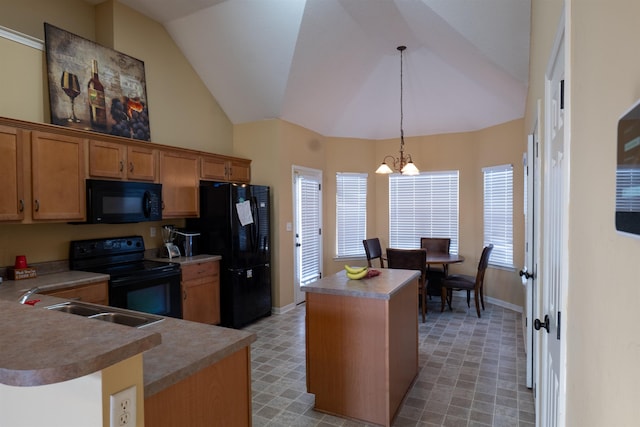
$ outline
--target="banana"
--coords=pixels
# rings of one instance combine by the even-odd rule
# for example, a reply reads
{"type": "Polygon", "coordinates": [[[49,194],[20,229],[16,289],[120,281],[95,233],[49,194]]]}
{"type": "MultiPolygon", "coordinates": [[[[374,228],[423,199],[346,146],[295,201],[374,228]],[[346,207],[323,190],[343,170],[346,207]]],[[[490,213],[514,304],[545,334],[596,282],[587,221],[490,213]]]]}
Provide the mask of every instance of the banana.
{"type": "Polygon", "coordinates": [[[367,276],[368,270],[369,269],[365,267],[363,270],[357,273],[351,273],[347,271],[346,274],[348,278],[349,279],[354,280],[358,280],[363,278],[367,276]]]}
{"type": "Polygon", "coordinates": [[[349,265],[345,265],[345,270],[349,273],[353,274],[357,274],[368,269],[368,267],[350,267],[349,265]]]}

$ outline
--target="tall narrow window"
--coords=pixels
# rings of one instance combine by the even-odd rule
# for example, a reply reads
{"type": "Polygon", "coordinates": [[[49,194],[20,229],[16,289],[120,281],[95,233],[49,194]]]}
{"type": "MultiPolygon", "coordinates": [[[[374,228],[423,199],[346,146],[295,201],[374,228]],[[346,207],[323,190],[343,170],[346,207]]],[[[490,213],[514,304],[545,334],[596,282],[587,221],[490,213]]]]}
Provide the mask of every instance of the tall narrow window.
{"type": "Polygon", "coordinates": [[[366,238],[366,210],[367,188],[367,174],[355,173],[337,173],[336,178],[336,257],[364,256],[364,250],[362,241],[366,238]]]}
{"type": "Polygon", "coordinates": [[[501,165],[499,166],[483,168],[484,182],[484,245],[493,244],[494,246],[490,259],[490,264],[504,267],[513,268],[513,165],[501,165]]]}
{"type": "Polygon", "coordinates": [[[450,253],[458,254],[458,211],[459,171],[440,171],[438,172],[424,172],[416,176],[406,176],[395,174],[389,176],[389,226],[390,234],[389,238],[390,246],[396,248],[420,248],[420,237],[447,237],[451,239],[450,253]]]}

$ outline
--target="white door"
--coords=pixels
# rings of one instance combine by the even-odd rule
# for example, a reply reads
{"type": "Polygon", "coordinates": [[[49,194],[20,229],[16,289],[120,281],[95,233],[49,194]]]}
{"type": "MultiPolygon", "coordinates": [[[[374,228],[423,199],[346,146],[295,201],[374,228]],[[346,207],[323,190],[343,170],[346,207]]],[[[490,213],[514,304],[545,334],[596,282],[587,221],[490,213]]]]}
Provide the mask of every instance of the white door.
{"type": "Polygon", "coordinates": [[[568,179],[570,163],[568,146],[570,142],[569,107],[568,85],[565,79],[565,71],[568,63],[565,59],[568,54],[564,31],[565,27],[563,18],[551,55],[545,81],[544,189],[544,223],[542,280],[540,284],[541,302],[541,310],[533,326],[538,330],[541,346],[538,381],[539,391],[536,395],[536,406],[540,409],[536,414],[536,425],[546,427],[565,426],[565,345],[562,334],[563,321],[566,317],[566,307],[564,297],[567,284],[568,262],[567,250],[568,244],[568,229],[567,225],[569,192],[568,179]]]}
{"type": "Polygon", "coordinates": [[[527,358],[526,375],[526,385],[530,388],[534,388],[536,354],[537,349],[533,326],[534,320],[537,315],[535,308],[537,307],[537,282],[540,239],[540,162],[539,145],[541,104],[539,99],[537,106],[537,111],[532,134],[528,138],[528,146],[524,164],[525,176],[525,209],[524,207],[526,229],[525,240],[525,264],[520,273],[523,283],[526,287],[526,301],[525,305],[526,327],[526,335],[525,349],[527,358]]]}
{"type": "Polygon", "coordinates": [[[322,171],[297,166],[293,166],[294,236],[294,269],[295,273],[294,284],[295,288],[294,293],[296,305],[305,301],[305,294],[299,288],[322,277],[322,191],[321,187],[322,177],[322,171]]]}

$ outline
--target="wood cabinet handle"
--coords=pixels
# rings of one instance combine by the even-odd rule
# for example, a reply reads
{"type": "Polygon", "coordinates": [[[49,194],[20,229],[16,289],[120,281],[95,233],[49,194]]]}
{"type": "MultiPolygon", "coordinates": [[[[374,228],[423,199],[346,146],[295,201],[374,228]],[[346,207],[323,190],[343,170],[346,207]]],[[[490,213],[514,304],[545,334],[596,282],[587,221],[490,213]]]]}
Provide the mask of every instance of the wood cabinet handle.
{"type": "Polygon", "coordinates": [[[187,298],[187,293],[185,289],[183,292],[183,300],[186,300],[187,298]]]}
{"type": "Polygon", "coordinates": [[[120,162],[120,172],[123,172],[124,170],[124,162],[122,159],[120,162]]]}
{"type": "Polygon", "coordinates": [[[23,212],[24,210],[24,201],[25,200],[21,199],[19,201],[19,212],[23,212]]]}
{"type": "Polygon", "coordinates": [[[130,162],[129,169],[130,172],[133,172],[134,170],[134,166],[133,162],[130,162]]]}
{"type": "Polygon", "coordinates": [[[36,199],[34,202],[35,208],[35,212],[39,212],[39,201],[36,199]]]}

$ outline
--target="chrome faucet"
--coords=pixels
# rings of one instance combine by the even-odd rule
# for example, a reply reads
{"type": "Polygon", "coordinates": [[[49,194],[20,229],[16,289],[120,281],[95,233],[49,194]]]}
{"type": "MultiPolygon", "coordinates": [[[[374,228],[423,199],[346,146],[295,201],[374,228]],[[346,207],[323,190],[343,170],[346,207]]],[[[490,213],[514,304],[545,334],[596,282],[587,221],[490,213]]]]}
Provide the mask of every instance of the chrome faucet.
{"type": "Polygon", "coordinates": [[[19,300],[19,302],[24,305],[29,298],[29,297],[40,290],[38,287],[34,287],[24,292],[26,293],[22,294],[19,300]]]}

